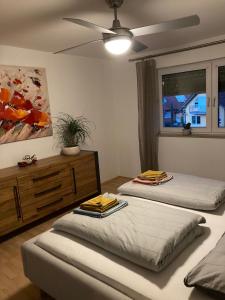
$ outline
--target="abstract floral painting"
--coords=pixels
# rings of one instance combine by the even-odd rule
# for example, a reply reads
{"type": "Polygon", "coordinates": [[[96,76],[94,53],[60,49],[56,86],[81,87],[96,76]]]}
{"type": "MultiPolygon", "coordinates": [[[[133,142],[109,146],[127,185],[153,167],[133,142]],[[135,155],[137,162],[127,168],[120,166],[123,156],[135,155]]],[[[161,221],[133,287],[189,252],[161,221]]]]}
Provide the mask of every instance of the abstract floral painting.
{"type": "Polygon", "coordinates": [[[41,68],[6,66],[0,65],[0,144],[48,136],[52,134],[52,129],[50,111],[48,96],[46,74],[45,69],[41,68]]]}

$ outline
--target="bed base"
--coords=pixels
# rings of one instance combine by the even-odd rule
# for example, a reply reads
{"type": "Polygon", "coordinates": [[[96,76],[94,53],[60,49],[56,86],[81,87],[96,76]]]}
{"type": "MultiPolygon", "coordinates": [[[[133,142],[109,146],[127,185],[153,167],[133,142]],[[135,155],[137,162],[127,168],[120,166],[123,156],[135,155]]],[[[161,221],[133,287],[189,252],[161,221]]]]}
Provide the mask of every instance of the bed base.
{"type": "Polygon", "coordinates": [[[130,300],[131,298],[103,282],[87,274],[73,266],[61,260],[42,249],[35,244],[36,237],[23,244],[22,249],[22,254],[24,270],[25,275],[37,286],[41,289],[42,299],[48,300],[52,298],[46,298],[48,295],[57,300],[84,300],[88,299],[97,300],[130,300]]]}

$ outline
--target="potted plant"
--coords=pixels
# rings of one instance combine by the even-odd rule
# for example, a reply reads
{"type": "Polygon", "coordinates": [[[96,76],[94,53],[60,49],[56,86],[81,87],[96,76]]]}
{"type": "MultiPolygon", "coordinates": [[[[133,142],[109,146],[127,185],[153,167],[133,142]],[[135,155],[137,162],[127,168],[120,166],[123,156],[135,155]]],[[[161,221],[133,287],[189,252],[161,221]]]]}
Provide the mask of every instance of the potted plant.
{"type": "Polygon", "coordinates": [[[56,131],[59,141],[60,144],[63,145],[62,151],[64,155],[75,155],[79,153],[80,149],[79,145],[84,143],[86,139],[86,138],[90,136],[89,122],[86,118],[82,116],[74,118],[74,117],[69,114],[65,113],[62,113],[61,115],[57,117],[57,120],[55,125],[56,131]]]}
{"type": "Polygon", "coordinates": [[[191,135],[191,123],[190,122],[188,123],[183,125],[183,135],[188,136],[186,135],[191,135]]]}

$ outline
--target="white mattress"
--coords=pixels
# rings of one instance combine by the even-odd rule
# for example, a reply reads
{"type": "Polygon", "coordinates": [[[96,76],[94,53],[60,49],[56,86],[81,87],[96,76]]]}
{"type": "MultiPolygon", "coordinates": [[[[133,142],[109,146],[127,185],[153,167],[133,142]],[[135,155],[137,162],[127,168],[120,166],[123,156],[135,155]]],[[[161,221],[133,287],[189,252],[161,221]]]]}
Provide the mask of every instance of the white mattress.
{"type": "MultiPolygon", "coordinates": [[[[84,272],[104,282],[134,299],[146,299],[159,300],[172,299],[193,300],[204,300],[215,299],[195,290],[184,286],[183,280],[186,275],[214,246],[223,233],[225,228],[224,226],[225,222],[224,205],[214,213],[200,212],[206,219],[205,230],[205,234],[201,237],[197,239],[184,251],[164,270],[158,273],[152,272],[128,262],[105,251],[97,247],[76,239],[72,240],[69,235],[58,235],[51,231],[46,233],[46,238],[53,240],[54,247],[48,249],[47,251],[56,255],[57,249],[61,251],[66,258],[67,262],[71,263],[84,272]]],[[[138,201],[150,201],[140,198],[134,198],[138,201]]],[[[158,204],[167,206],[167,204],[158,204]]],[[[178,209],[185,210],[183,208],[178,209]]]]}

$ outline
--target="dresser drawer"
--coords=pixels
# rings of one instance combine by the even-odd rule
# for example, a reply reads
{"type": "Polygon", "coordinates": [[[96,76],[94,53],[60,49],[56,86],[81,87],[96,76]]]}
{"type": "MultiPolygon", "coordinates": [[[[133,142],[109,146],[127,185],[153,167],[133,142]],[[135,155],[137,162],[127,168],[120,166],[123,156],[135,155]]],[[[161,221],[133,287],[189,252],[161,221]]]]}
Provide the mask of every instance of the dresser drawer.
{"type": "Polygon", "coordinates": [[[26,205],[35,205],[39,201],[43,201],[44,203],[45,199],[46,199],[50,197],[54,197],[54,195],[62,195],[70,193],[72,193],[73,189],[73,185],[72,176],[67,176],[67,177],[55,180],[56,181],[49,182],[48,184],[36,185],[32,185],[34,186],[29,188],[31,189],[26,189],[24,190],[19,187],[20,197],[20,202],[22,207],[26,205]]]}
{"type": "Polygon", "coordinates": [[[18,177],[18,183],[20,191],[21,192],[26,191],[24,190],[30,189],[35,187],[37,189],[41,189],[55,182],[68,176],[72,176],[70,170],[66,164],[61,164],[63,165],[55,166],[50,166],[47,168],[42,169],[38,169],[38,171],[22,176],[18,177]]]}
{"type": "Polygon", "coordinates": [[[57,194],[53,196],[50,196],[43,201],[40,200],[36,202],[35,206],[31,205],[27,205],[22,208],[23,222],[28,223],[32,221],[40,218],[54,212],[71,204],[75,202],[75,198],[73,193],[72,193],[65,195],[57,194]]]}
{"type": "Polygon", "coordinates": [[[75,190],[76,198],[79,199],[85,196],[86,196],[97,193],[98,189],[97,179],[96,172],[96,164],[95,157],[93,153],[91,153],[91,154],[84,157],[83,157],[81,161],[75,162],[71,164],[75,185],[75,190]]]}
{"type": "MultiPolygon", "coordinates": [[[[14,211],[15,215],[16,213],[16,202],[14,198],[10,199],[8,199],[4,201],[0,201],[0,221],[5,217],[6,213],[8,213],[10,211],[14,211]]],[[[1,198],[1,194],[0,196],[1,198]]]]}
{"type": "Polygon", "coordinates": [[[3,203],[8,200],[14,199],[15,193],[15,187],[17,186],[17,182],[16,179],[8,179],[10,180],[1,181],[0,184],[0,204],[3,203]]]}
{"type": "Polygon", "coordinates": [[[4,232],[8,232],[16,228],[20,225],[21,220],[21,216],[19,204],[18,195],[16,187],[17,183],[16,178],[12,179],[10,179],[1,181],[0,184],[0,234],[1,236],[4,232]]]}

